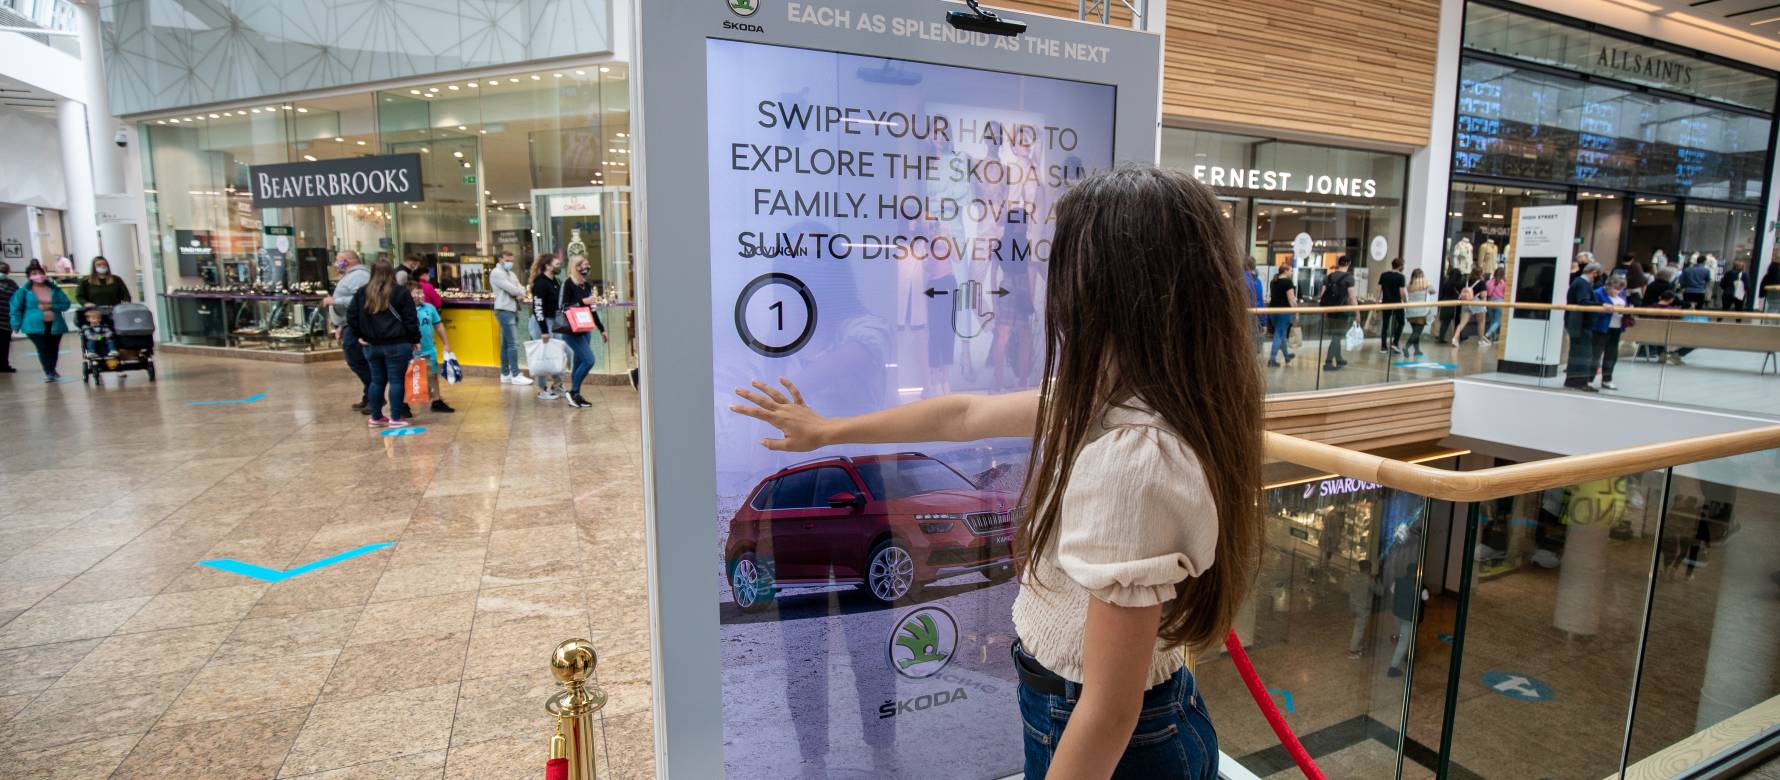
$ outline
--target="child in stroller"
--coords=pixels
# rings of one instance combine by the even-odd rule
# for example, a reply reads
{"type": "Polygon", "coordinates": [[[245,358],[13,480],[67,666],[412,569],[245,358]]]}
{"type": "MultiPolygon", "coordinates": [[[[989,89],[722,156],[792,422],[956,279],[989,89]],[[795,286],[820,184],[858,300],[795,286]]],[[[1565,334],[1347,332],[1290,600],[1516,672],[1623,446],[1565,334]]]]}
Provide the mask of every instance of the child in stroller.
{"type": "Polygon", "coordinates": [[[104,314],[97,306],[88,305],[83,312],[84,321],[81,328],[81,333],[84,357],[90,361],[105,357],[115,358],[118,354],[113,332],[109,324],[105,321],[104,314]]]}
{"type": "Polygon", "coordinates": [[[149,309],[142,304],[125,302],[113,307],[89,306],[82,312],[83,380],[103,385],[103,373],[144,370],[152,383],[156,377],[154,359],[153,320],[149,309]]]}

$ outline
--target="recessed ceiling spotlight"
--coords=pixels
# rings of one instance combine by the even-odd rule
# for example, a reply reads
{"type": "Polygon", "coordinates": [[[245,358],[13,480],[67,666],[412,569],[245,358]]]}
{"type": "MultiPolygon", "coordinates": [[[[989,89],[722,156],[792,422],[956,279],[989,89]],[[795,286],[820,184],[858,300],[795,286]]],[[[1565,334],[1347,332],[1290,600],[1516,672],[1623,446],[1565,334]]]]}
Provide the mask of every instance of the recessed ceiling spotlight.
{"type": "Polygon", "coordinates": [[[476,88],[479,86],[476,81],[466,82],[465,86],[469,88],[476,88]]]}
{"type": "Polygon", "coordinates": [[[489,86],[497,86],[499,81],[495,79],[491,79],[485,83],[489,86]]]}
{"type": "Polygon", "coordinates": [[[343,137],[336,136],[333,140],[336,142],[344,142],[344,141],[343,137]]]}
{"type": "Polygon", "coordinates": [[[511,83],[518,83],[519,81],[520,80],[516,77],[511,77],[507,80],[511,83]]]}
{"type": "Polygon", "coordinates": [[[360,146],[364,146],[367,145],[367,142],[363,140],[359,140],[355,143],[360,146]]]}
{"type": "Polygon", "coordinates": [[[586,75],[585,70],[579,69],[578,68],[575,72],[576,75],[586,75]]]}
{"type": "Polygon", "coordinates": [[[609,73],[611,68],[603,66],[598,69],[602,73],[609,73]]]}
{"type": "Polygon", "coordinates": [[[464,157],[463,151],[453,151],[453,156],[460,159],[464,157]]]}
{"type": "Polygon", "coordinates": [[[560,72],[558,72],[553,74],[554,79],[555,78],[563,78],[564,74],[560,72]]]}
{"type": "Polygon", "coordinates": [[[456,129],[462,131],[467,130],[467,126],[461,124],[456,126],[456,129]]]}
{"type": "Polygon", "coordinates": [[[301,107],[294,109],[299,113],[307,113],[308,109],[301,107]]]}
{"type": "Polygon", "coordinates": [[[541,80],[540,76],[536,74],[531,74],[530,77],[531,80],[536,81],[541,80]]]}
{"type": "Polygon", "coordinates": [[[303,157],[304,160],[313,162],[318,159],[312,155],[304,154],[303,157]]]}
{"type": "Polygon", "coordinates": [[[413,95],[419,95],[421,94],[420,90],[416,89],[410,89],[409,92],[413,95]]]}
{"type": "Polygon", "coordinates": [[[448,89],[452,91],[459,91],[460,87],[454,84],[452,85],[448,85],[448,89]]]}
{"type": "Polygon", "coordinates": [[[211,113],[207,115],[210,118],[219,118],[219,115],[216,113],[211,113]]]}

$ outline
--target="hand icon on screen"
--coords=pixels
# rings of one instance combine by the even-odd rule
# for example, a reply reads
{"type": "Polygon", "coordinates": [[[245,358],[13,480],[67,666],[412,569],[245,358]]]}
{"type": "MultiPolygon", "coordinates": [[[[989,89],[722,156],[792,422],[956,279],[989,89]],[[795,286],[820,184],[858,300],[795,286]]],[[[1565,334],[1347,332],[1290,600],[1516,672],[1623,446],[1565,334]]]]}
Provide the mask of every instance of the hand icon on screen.
{"type": "Polygon", "coordinates": [[[953,296],[954,301],[952,322],[954,331],[959,337],[969,339],[981,335],[995,316],[993,311],[983,311],[981,306],[982,290],[981,282],[974,280],[967,280],[955,288],[953,296]],[[960,324],[960,314],[964,314],[962,326],[960,324]]]}

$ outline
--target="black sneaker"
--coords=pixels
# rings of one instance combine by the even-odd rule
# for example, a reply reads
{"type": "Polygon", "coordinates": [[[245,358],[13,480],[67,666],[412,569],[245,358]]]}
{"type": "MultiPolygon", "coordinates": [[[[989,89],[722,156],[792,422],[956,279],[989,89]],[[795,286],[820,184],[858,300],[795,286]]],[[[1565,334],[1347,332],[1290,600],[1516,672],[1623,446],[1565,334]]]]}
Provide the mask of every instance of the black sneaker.
{"type": "Polygon", "coordinates": [[[577,408],[586,408],[593,405],[585,399],[578,393],[572,392],[568,394],[568,402],[570,406],[577,408]]]}
{"type": "Polygon", "coordinates": [[[358,411],[362,413],[369,414],[368,404],[363,399],[358,402],[355,402],[351,407],[354,411],[358,411]]]}
{"type": "Polygon", "coordinates": [[[431,411],[439,413],[454,413],[455,409],[442,400],[431,402],[430,407],[431,411]]]}

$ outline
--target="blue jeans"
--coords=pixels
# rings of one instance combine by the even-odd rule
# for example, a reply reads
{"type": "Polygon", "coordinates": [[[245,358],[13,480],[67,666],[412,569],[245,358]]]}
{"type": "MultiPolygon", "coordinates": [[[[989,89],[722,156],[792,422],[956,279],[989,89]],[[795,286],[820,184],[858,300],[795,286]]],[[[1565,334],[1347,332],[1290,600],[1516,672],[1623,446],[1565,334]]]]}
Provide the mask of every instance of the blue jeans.
{"type": "Polygon", "coordinates": [[[1279,355],[1284,354],[1289,357],[1293,356],[1288,347],[1289,332],[1292,326],[1293,314],[1270,314],[1270,318],[1273,331],[1269,361],[1276,362],[1279,355]]]}
{"type": "Polygon", "coordinates": [[[369,365],[371,380],[367,393],[367,400],[373,418],[382,417],[384,410],[384,398],[386,391],[390,414],[399,417],[403,411],[406,370],[413,357],[413,346],[406,344],[389,345],[369,345],[364,347],[364,353],[369,365]]]}
{"type": "MultiPolygon", "coordinates": [[[[1218,741],[1193,676],[1183,667],[1167,680],[1145,691],[1138,723],[1112,776],[1113,780],[1149,780],[1153,778],[1211,780],[1217,777],[1218,741]]],[[[1021,684],[1017,693],[1024,727],[1024,775],[1027,780],[1041,780],[1046,776],[1058,744],[1082,689],[1077,683],[1066,683],[1067,697],[1038,693],[1021,684]]]]}
{"type": "Polygon", "coordinates": [[[1501,309],[1491,308],[1487,312],[1487,325],[1485,338],[1492,340],[1496,339],[1500,327],[1501,315],[1501,309]]]}
{"type": "Polygon", "coordinates": [[[519,347],[520,341],[517,328],[517,312],[496,310],[495,315],[498,324],[500,341],[499,350],[500,371],[502,376],[519,376],[519,347]]]}
{"type": "Polygon", "coordinates": [[[591,345],[592,332],[559,334],[565,341],[573,356],[573,366],[571,374],[571,392],[578,394],[581,388],[584,377],[591,371],[595,364],[595,355],[591,345]]]}

